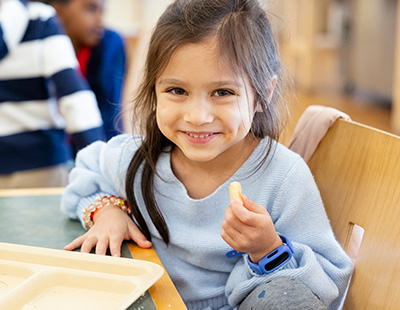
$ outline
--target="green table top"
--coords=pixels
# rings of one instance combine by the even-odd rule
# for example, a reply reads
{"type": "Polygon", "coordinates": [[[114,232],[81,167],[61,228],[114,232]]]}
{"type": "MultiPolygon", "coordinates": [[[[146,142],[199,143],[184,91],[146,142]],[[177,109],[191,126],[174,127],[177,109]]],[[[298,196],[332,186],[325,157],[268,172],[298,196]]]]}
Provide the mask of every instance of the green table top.
{"type": "MultiPolygon", "coordinates": [[[[60,210],[60,195],[45,195],[43,196],[20,196],[0,197],[0,242],[4,242],[18,244],[58,249],[63,249],[65,245],[85,232],[79,221],[74,221],[67,218],[60,210]]],[[[148,291],[127,309],[131,310],[155,310],[156,307],[148,291]]],[[[122,245],[121,256],[131,258],[131,254],[126,244],[122,245]]]]}

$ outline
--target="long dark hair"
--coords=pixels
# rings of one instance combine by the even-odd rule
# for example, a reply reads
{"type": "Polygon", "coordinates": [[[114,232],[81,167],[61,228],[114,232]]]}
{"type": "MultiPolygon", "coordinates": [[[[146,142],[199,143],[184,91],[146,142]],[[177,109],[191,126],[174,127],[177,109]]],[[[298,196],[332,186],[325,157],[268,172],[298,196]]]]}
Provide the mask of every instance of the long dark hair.
{"type": "Polygon", "coordinates": [[[169,244],[169,231],[165,220],[157,204],[154,193],[154,178],[156,174],[156,164],[159,157],[173,143],[162,134],[157,125],[156,120],[157,99],[155,89],[156,80],[166,67],[171,56],[178,47],[184,44],[200,42],[215,35],[219,44],[220,55],[229,61],[235,71],[246,76],[250,83],[257,104],[262,107],[262,111],[255,114],[250,132],[257,138],[271,137],[268,149],[265,153],[265,160],[272,149],[273,140],[278,140],[281,127],[281,89],[282,85],[281,72],[281,65],[278,55],[277,46],[272,34],[271,27],[266,13],[260,6],[258,0],[177,0],[169,6],[160,18],[152,34],[144,70],[143,80],[134,99],[134,124],[139,127],[144,137],[141,145],[134,155],[128,168],[126,179],[126,190],[128,202],[132,208],[134,218],[137,224],[146,237],[151,240],[150,232],[135,198],[134,183],[137,174],[141,171],[141,191],[147,211],[153,223],[165,242],[169,244]],[[277,81],[272,97],[268,96],[271,90],[271,80],[275,77],[277,81]]]}

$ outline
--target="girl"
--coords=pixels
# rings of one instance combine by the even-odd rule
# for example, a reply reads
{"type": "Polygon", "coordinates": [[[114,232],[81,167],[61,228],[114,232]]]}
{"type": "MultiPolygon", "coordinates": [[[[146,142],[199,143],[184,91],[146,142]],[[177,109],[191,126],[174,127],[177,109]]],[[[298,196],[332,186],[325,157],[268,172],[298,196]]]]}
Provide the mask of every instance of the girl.
{"type": "Polygon", "coordinates": [[[65,247],[69,251],[81,246],[81,252],[88,252],[95,247],[96,254],[104,254],[109,247],[112,255],[120,256],[121,241],[131,239],[144,248],[153,246],[189,309],[334,309],[340,306],[353,267],[333,235],[316,186],[307,166],[301,158],[278,143],[280,118],[281,69],[267,16],[256,0],[178,0],[171,4],[159,20],[151,38],[143,82],[135,100],[135,111],[144,136],[119,135],[108,143],[96,143],[80,152],[63,197],[62,210],[72,218],[80,218],[85,226],[92,228],[65,247]],[[228,186],[233,181],[241,181],[244,192],[242,205],[237,199],[229,202],[228,186]],[[133,215],[133,222],[122,200],[109,195],[126,197],[133,215]],[[97,200],[96,196],[109,196],[97,200]]]}

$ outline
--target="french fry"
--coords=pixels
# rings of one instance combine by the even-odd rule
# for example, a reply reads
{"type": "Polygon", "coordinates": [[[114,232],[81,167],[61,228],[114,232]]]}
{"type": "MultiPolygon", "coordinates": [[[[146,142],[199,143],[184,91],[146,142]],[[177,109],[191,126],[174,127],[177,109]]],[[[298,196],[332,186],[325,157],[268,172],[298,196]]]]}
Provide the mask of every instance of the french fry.
{"type": "Polygon", "coordinates": [[[230,199],[231,200],[235,199],[239,201],[243,204],[242,192],[241,185],[239,182],[232,182],[229,187],[229,191],[230,199]]]}

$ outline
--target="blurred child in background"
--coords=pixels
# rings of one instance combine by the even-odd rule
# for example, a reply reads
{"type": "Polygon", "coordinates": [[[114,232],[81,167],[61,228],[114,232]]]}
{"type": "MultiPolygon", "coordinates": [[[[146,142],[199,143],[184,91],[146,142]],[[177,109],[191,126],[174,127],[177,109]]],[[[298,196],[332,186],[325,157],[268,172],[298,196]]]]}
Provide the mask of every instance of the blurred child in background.
{"type": "Polygon", "coordinates": [[[71,145],[67,141],[67,134],[71,136],[72,146],[76,151],[95,141],[105,139],[101,118],[94,94],[77,70],[78,64],[70,39],[65,34],[54,10],[51,6],[40,3],[15,0],[0,0],[0,173],[0,188],[66,186],[68,175],[67,163],[72,157],[71,145]]]}
{"type": "Polygon", "coordinates": [[[109,139],[122,131],[122,126],[119,120],[119,115],[121,111],[121,96],[126,66],[126,61],[124,43],[121,37],[115,32],[104,28],[103,20],[103,16],[105,0],[47,0],[48,3],[54,6],[65,28],[67,34],[70,38],[74,47],[80,66],[81,71],[86,78],[95,94],[98,102],[104,124],[107,139],[109,139]]]}

